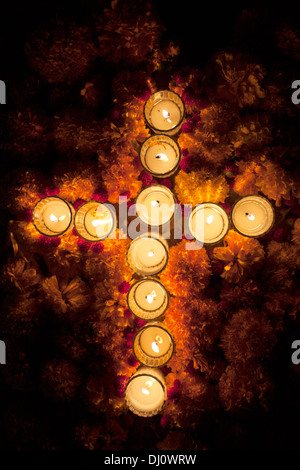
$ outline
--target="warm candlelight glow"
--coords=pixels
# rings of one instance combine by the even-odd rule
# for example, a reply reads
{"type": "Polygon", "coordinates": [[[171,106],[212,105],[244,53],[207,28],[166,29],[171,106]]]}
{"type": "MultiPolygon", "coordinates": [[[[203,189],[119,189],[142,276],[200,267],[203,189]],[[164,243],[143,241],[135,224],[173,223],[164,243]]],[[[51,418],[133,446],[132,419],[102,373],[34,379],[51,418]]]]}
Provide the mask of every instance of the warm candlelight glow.
{"type": "Polygon", "coordinates": [[[166,388],[164,376],[160,370],[156,368],[140,367],[134,375],[130,379],[126,387],[125,394],[125,401],[130,410],[137,415],[146,417],[153,416],[160,412],[166,400],[166,388]]]}
{"type": "Polygon", "coordinates": [[[153,322],[147,324],[137,332],[133,341],[133,351],[136,357],[139,362],[150,367],[157,367],[166,364],[170,359],[174,350],[174,343],[171,334],[163,323],[153,322]]]}
{"type": "Polygon", "coordinates": [[[89,241],[98,241],[107,238],[111,233],[115,225],[115,215],[110,207],[97,201],[90,201],[79,207],[75,214],[75,229],[81,237],[89,241]]]}
{"type": "Polygon", "coordinates": [[[156,135],[149,138],[144,142],[140,150],[139,158],[144,169],[151,174],[158,177],[168,177],[175,173],[179,165],[181,157],[181,150],[178,144],[174,139],[162,134],[163,135],[156,135]]]}
{"type": "Polygon", "coordinates": [[[182,99],[176,93],[169,90],[163,90],[155,93],[149,97],[144,106],[144,113],[145,119],[149,127],[156,133],[162,133],[170,135],[174,135],[179,131],[184,119],[185,113],[184,105],[182,99]]]}
{"type": "Polygon", "coordinates": [[[256,196],[249,196],[242,198],[233,206],[231,218],[235,229],[243,235],[251,237],[258,237],[263,235],[268,232],[273,225],[274,221],[274,211],[270,202],[264,197],[254,195],[256,196]]]}
{"type": "Polygon", "coordinates": [[[162,237],[156,238],[150,237],[146,234],[133,240],[130,244],[127,253],[127,262],[132,270],[141,275],[151,275],[156,274],[163,270],[167,263],[168,257],[168,246],[166,241],[162,237]]]}
{"type": "Polygon", "coordinates": [[[142,221],[152,226],[160,226],[170,221],[173,216],[175,208],[175,199],[173,193],[166,187],[157,185],[149,187],[142,191],[138,196],[136,202],[136,206],[137,214],[142,221]]]}
{"type": "Polygon", "coordinates": [[[147,277],[138,281],[132,285],[128,293],[127,299],[128,305],[133,314],[140,318],[147,320],[152,320],[161,316],[167,309],[169,300],[167,291],[160,282],[153,278],[147,277]]]}
{"type": "Polygon", "coordinates": [[[146,297],[147,301],[151,304],[156,297],[156,293],[154,289],[151,293],[146,295],[146,297]]]}
{"type": "Polygon", "coordinates": [[[167,162],[169,160],[166,154],[162,153],[160,154],[158,154],[154,157],[157,159],[162,161],[166,161],[167,162]]]}
{"type": "Polygon", "coordinates": [[[70,227],[72,220],[72,207],[64,200],[56,196],[49,197],[46,197],[40,200],[33,209],[33,215],[32,217],[34,225],[39,232],[47,236],[57,236],[62,234],[70,227]]]}
{"type": "Polygon", "coordinates": [[[189,229],[192,235],[199,241],[205,244],[211,244],[216,243],[222,239],[227,233],[229,225],[228,217],[224,209],[216,204],[210,203],[198,204],[192,212],[189,219],[189,229]]]}

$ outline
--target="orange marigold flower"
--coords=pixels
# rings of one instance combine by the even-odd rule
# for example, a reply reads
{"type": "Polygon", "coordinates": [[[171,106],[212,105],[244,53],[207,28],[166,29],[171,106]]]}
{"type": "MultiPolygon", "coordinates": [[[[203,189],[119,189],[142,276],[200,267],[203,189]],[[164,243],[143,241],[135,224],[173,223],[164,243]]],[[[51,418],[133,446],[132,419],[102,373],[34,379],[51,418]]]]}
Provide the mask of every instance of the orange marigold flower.
{"type": "Polygon", "coordinates": [[[211,270],[208,256],[205,249],[201,248],[197,250],[186,250],[186,240],[182,240],[176,245],[171,247],[169,251],[169,260],[167,265],[160,275],[160,279],[170,293],[176,296],[186,297],[193,296],[199,296],[199,292],[205,288],[208,284],[211,276],[211,270]]]}
{"type": "Polygon", "coordinates": [[[226,326],[221,337],[221,345],[225,353],[225,357],[230,361],[234,363],[241,362],[246,363],[250,360],[260,360],[269,356],[276,343],[276,336],[275,331],[272,327],[266,316],[258,311],[248,308],[244,308],[233,315],[226,326]]]}
{"type": "Polygon", "coordinates": [[[190,204],[194,205],[206,202],[216,202],[214,203],[224,202],[229,193],[229,187],[224,176],[214,174],[203,169],[186,173],[181,170],[175,178],[175,191],[181,204],[190,204]]]}
{"type": "Polygon", "coordinates": [[[294,227],[292,233],[292,242],[296,244],[296,245],[300,245],[300,218],[298,218],[295,222],[294,227]]]}
{"type": "Polygon", "coordinates": [[[37,266],[32,264],[32,265],[24,259],[20,259],[16,260],[10,260],[4,267],[4,280],[9,284],[13,285],[21,292],[25,294],[30,294],[38,285],[41,282],[42,278],[37,266]]]}
{"type": "Polygon", "coordinates": [[[218,53],[214,59],[214,70],[217,74],[218,86],[218,92],[219,96],[228,100],[235,102],[241,108],[256,105],[266,96],[261,86],[261,82],[264,78],[265,72],[259,64],[251,63],[246,56],[240,54],[234,55],[223,50],[222,52],[218,53]]]}
{"type": "Polygon", "coordinates": [[[82,121],[82,116],[76,117],[72,115],[68,115],[63,119],[57,119],[53,134],[55,147],[61,154],[70,158],[74,158],[74,153],[84,157],[89,157],[95,155],[99,149],[102,126],[100,122],[95,121],[86,123],[82,121]]]}
{"type": "Polygon", "coordinates": [[[266,160],[265,160],[261,166],[257,170],[257,176],[256,185],[262,193],[263,193],[269,198],[275,200],[276,206],[280,206],[282,198],[285,199],[290,199],[291,195],[294,196],[300,196],[300,186],[299,179],[297,180],[290,175],[287,171],[283,170],[279,164],[266,160]]]}
{"type": "Polygon", "coordinates": [[[298,246],[285,242],[286,243],[281,243],[274,241],[272,241],[268,244],[267,249],[268,259],[272,261],[272,264],[276,266],[276,268],[281,266],[285,266],[292,271],[295,272],[296,269],[300,267],[299,250],[298,246]]]}
{"type": "Polygon", "coordinates": [[[238,161],[237,165],[239,169],[239,174],[235,178],[234,187],[234,191],[241,196],[246,196],[250,194],[258,194],[258,189],[256,185],[256,173],[260,166],[259,162],[255,161],[238,161]]]}
{"type": "Polygon", "coordinates": [[[286,171],[281,168],[279,164],[269,161],[264,157],[260,157],[262,158],[251,161],[241,161],[237,163],[239,170],[239,175],[235,177],[234,191],[243,196],[251,194],[257,194],[261,192],[269,198],[275,201],[276,206],[280,206],[282,198],[285,199],[290,199],[291,196],[298,196],[300,193],[300,185],[299,180],[295,179],[286,171]]]}
{"type": "Polygon", "coordinates": [[[50,306],[59,314],[63,314],[82,311],[89,303],[89,291],[88,287],[81,278],[77,277],[69,282],[62,281],[59,283],[56,276],[52,276],[52,277],[45,279],[42,284],[42,288],[46,299],[50,306]]]}
{"type": "Polygon", "coordinates": [[[56,177],[55,180],[56,185],[60,190],[59,196],[64,199],[73,203],[78,199],[82,199],[88,201],[92,199],[92,197],[96,190],[98,185],[97,178],[90,169],[82,168],[81,172],[79,170],[66,173],[61,177],[56,177]]]}
{"type": "Polygon", "coordinates": [[[225,263],[224,270],[222,276],[229,282],[236,283],[246,279],[257,271],[261,267],[264,256],[264,250],[258,240],[242,236],[237,232],[233,230],[230,230],[224,239],[224,247],[218,247],[213,250],[214,256],[225,263]]]}
{"type": "Polygon", "coordinates": [[[111,203],[118,203],[120,194],[130,191],[130,198],[135,198],[141,190],[142,186],[142,182],[138,178],[140,171],[135,164],[128,159],[123,160],[119,160],[118,163],[113,164],[108,171],[104,173],[103,178],[104,185],[108,193],[108,198],[111,203]]]}
{"type": "Polygon", "coordinates": [[[24,211],[31,211],[36,203],[40,200],[46,184],[46,178],[42,173],[32,170],[24,172],[18,172],[14,175],[10,175],[12,188],[9,191],[8,207],[12,212],[18,216],[24,215],[24,211]]]}
{"type": "Polygon", "coordinates": [[[265,116],[262,117],[258,114],[255,115],[247,116],[244,118],[240,118],[234,130],[230,134],[230,139],[235,149],[239,149],[240,152],[246,153],[252,150],[260,149],[270,144],[272,138],[271,133],[270,126],[265,116]]]}

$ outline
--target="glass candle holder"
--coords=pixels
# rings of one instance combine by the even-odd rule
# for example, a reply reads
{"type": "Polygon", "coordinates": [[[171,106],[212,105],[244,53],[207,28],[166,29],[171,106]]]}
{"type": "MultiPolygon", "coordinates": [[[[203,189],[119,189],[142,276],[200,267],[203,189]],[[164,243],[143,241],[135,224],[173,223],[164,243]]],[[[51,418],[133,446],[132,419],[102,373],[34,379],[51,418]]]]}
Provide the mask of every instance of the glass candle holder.
{"type": "Polygon", "coordinates": [[[224,238],[228,231],[229,227],[229,220],[226,211],[218,205],[213,203],[207,202],[208,203],[199,204],[195,207],[189,217],[189,231],[194,238],[204,244],[213,244],[218,242],[224,238]]]}
{"type": "Polygon", "coordinates": [[[69,203],[57,196],[47,196],[38,201],[33,209],[32,218],[33,223],[36,229],[43,235],[51,237],[56,237],[66,232],[71,226],[73,217],[74,209],[69,203]]]}
{"type": "Polygon", "coordinates": [[[162,133],[168,135],[175,135],[180,129],[184,121],[185,115],[185,106],[180,96],[175,92],[168,90],[161,90],[151,95],[144,104],[144,117],[147,124],[154,133],[162,133]]]}
{"type": "Polygon", "coordinates": [[[166,135],[154,135],[146,140],[142,145],[140,150],[139,157],[142,166],[147,172],[159,178],[166,178],[174,174],[178,169],[181,158],[181,149],[176,141],[166,135]]]}
{"type": "Polygon", "coordinates": [[[141,221],[151,226],[159,226],[163,225],[171,220],[174,214],[176,201],[172,192],[164,186],[154,185],[142,190],[139,194],[136,200],[136,212],[141,221]]]}
{"type": "Polygon", "coordinates": [[[148,235],[150,234],[145,234],[133,240],[130,244],[127,251],[127,261],[131,269],[136,273],[140,275],[149,276],[160,273],[164,269],[168,261],[168,245],[166,240],[161,237],[155,238],[148,235]]]}
{"type": "Polygon", "coordinates": [[[108,205],[95,201],[90,201],[85,203],[78,208],[75,214],[74,223],[75,228],[79,236],[90,242],[102,240],[109,236],[115,227],[115,215],[108,205]]]}
{"type": "Polygon", "coordinates": [[[231,212],[231,218],[233,226],[238,232],[247,237],[259,237],[266,234],[273,226],[275,218],[275,213],[272,205],[269,200],[264,197],[255,195],[249,195],[238,200],[233,206],[231,212]]]}
{"type": "Polygon", "coordinates": [[[166,364],[172,356],[174,351],[174,342],[171,334],[163,323],[155,322],[151,322],[142,327],[136,334],[133,341],[133,351],[136,358],[140,363],[149,367],[160,367],[166,364]]]}
{"type": "Polygon", "coordinates": [[[144,320],[153,320],[161,317],[168,308],[169,300],[169,296],[164,286],[157,280],[155,278],[147,277],[148,278],[143,278],[134,283],[129,290],[127,296],[127,304],[132,313],[137,317],[144,320]]]}
{"type": "Polygon", "coordinates": [[[165,379],[163,374],[159,368],[140,367],[133,376],[132,376],[127,384],[125,391],[125,401],[129,409],[138,416],[145,417],[153,416],[159,413],[162,409],[167,397],[165,379]]]}

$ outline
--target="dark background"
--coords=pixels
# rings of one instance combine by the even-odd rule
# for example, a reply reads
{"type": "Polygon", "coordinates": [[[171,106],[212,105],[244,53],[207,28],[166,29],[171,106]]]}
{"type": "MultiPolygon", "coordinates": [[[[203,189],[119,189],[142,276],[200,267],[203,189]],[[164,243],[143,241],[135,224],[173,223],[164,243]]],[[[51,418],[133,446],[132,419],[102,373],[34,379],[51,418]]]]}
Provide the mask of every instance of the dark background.
{"type": "MultiPolygon", "coordinates": [[[[201,68],[213,54],[228,47],[253,54],[270,68],[286,74],[288,84],[300,77],[300,70],[294,70],[292,64],[287,57],[280,56],[274,46],[274,32],[278,26],[286,23],[300,27],[300,7],[289,2],[275,2],[269,7],[260,7],[259,22],[255,22],[240,30],[237,21],[245,6],[238,4],[207,2],[205,6],[200,2],[173,2],[152,0],[161,24],[166,27],[165,38],[173,40],[181,49],[179,65],[189,65],[201,68]]],[[[197,430],[199,440],[203,438],[215,448],[244,449],[295,449],[299,447],[300,401],[300,373],[291,374],[290,345],[294,339],[299,339],[296,332],[287,329],[278,346],[278,357],[282,358],[281,362],[273,364],[274,373],[278,378],[278,386],[268,413],[260,412],[240,414],[236,417],[224,415],[220,423],[208,419],[203,428],[197,430]]],[[[15,107],[10,98],[10,87],[17,87],[29,74],[24,47],[29,33],[37,27],[47,23],[50,18],[63,17],[88,22],[92,13],[100,12],[109,2],[89,0],[73,3],[54,0],[42,1],[28,1],[20,2],[12,1],[1,3],[0,58],[0,79],[4,80],[7,87],[7,105],[1,107],[1,132],[5,133],[5,120],[7,112],[15,107]]],[[[49,422],[53,422],[53,433],[63,445],[73,447],[68,440],[67,422],[71,429],[75,411],[71,409],[66,412],[61,405],[49,409],[49,422]],[[64,423],[60,428],[56,427],[61,417],[64,423]]],[[[1,387],[0,381],[0,417],[11,401],[18,402],[23,400],[23,396],[1,387]]],[[[14,162],[2,161],[2,173],[9,170],[14,166],[14,162]]],[[[3,218],[0,226],[2,234],[1,241],[5,243],[5,225],[3,218]]],[[[2,428],[2,442],[5,448],[5,428],[2,428]]],[[[255,8],[252,2],[250,9],[255,8]]],[[[44,405],[40,403],[37,408],[44,405]]]]}

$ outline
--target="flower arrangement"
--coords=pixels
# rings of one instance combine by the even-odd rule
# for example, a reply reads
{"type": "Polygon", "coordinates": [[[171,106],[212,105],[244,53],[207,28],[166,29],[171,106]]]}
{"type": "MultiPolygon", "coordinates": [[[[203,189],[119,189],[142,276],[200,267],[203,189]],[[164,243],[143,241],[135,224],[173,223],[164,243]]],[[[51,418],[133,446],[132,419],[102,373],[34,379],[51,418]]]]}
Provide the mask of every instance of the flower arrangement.
{"type": "MultiPolygon", "coordinates": [[[[42,113],[38,105],[31,109],[25,99],[20,101],[20,112],[10,116],[11,126],[4,144],[5,155],[17,156],[27,167],[11,173],[5,201],[10,219],[8,240],[11,245],[9,256],[4,265],[2,285],[8,294],[0,320],[1,331],[14,354],[12,372],[4,371],[3,380],[9,393],[12,389],[12,408],[6,415],[15,426],[8,426],[8,443],[23,448],[61,448],[68,438],[53,439],[52,432],[34,432],[44,428],[44,421],[53,423],[46,408],[63,420],[71,440],[69,447],[106,450],[144,448],[144,437],[151,436],[151,449],[168,450],[214,448],[215,442],[203,439],[202,426],[226,426],[232,417],[268,410],[274,388],[278,387],[270,362],[278,353],[276,348],[286,327],[291,331],[298,321],[299,298],[296,277],[299,266],[299,179],[295,171],[297,151],[293,149],[294,158],[286,159],[291,133],[283,143],[279,127],[283,116],[299,123],[285,100],[285,88],[266,66],[243,53],[223,51],[215,55],[203,69],[177,65],[178,45],[161,41],[162,28],[147,2],[112,1],[102,16],[95,14],[90,27],[61,23],[31,36],[26,47],[30,72],[50,99],[50,112],[42,113]],[[228,213],[236,198],[252,194],[264,194],[276,207],[276,227],[263,238],[248,238],[231,229],[217,246],[200,248],[187,239],[170,242],[168,264],[158,277],[171,296],[163,320],[173,335],[176,347],[170,360],[162,369],[167,385],[167,400],[159,416],[144,421],[128,411],[124,401],[124,388],[139,365],[132,352],[133,336],[145,323],[134,317],[127,305],[127,293],[135,278],[126,261],[126,253],[130,240],[122,238],[118,227],[114,238],[95,243],[84,241],[71,229],[61,236],[49,238],[38,233],[31,220],[33,206],[45,195],[58,195],[76,208],[90,199],[119,205],[119,196],[126,195],[131,205],[142,188],[158,182],[138,164],[138,148],[150,134],[144,123],[143,106],[148,96],[160,88],[159,73],[168,70],[169,88],[182,96],[186,109],[186,120],[177,139],[182,151],[180,167],[175,176],[159,181],[173,191],[179,203],[194,205],[209,201],[223,206],[228,213]],[[97,76],[99,64],[110,67],[112,98],[104,117],[93,103],[93,77],[97,76]],[[21,394],[32,413],[29,418],[23,409],[14,408],[14,393],[21,394]],[[69,92],[81,100],[62,112],[61,107],[69,92]],[[41,416],[28,398],[28,390],[40,398],[41,416]],[[41,153],[50,156],[53,151],[53,163],[41,158],[42,164],[33,169],[41,153]],[[35,442],[25,437],[28,425],[35,442]]],[[[276,35],[279,49],[290,57],[297,56],[293,42],[297,35],[287,28],[276,35]]],[[[26,84],[27,95],[38,103],[41,95],[26,84]]],[[[237,432],[230,429],[232,440],[237,432]]]]}

